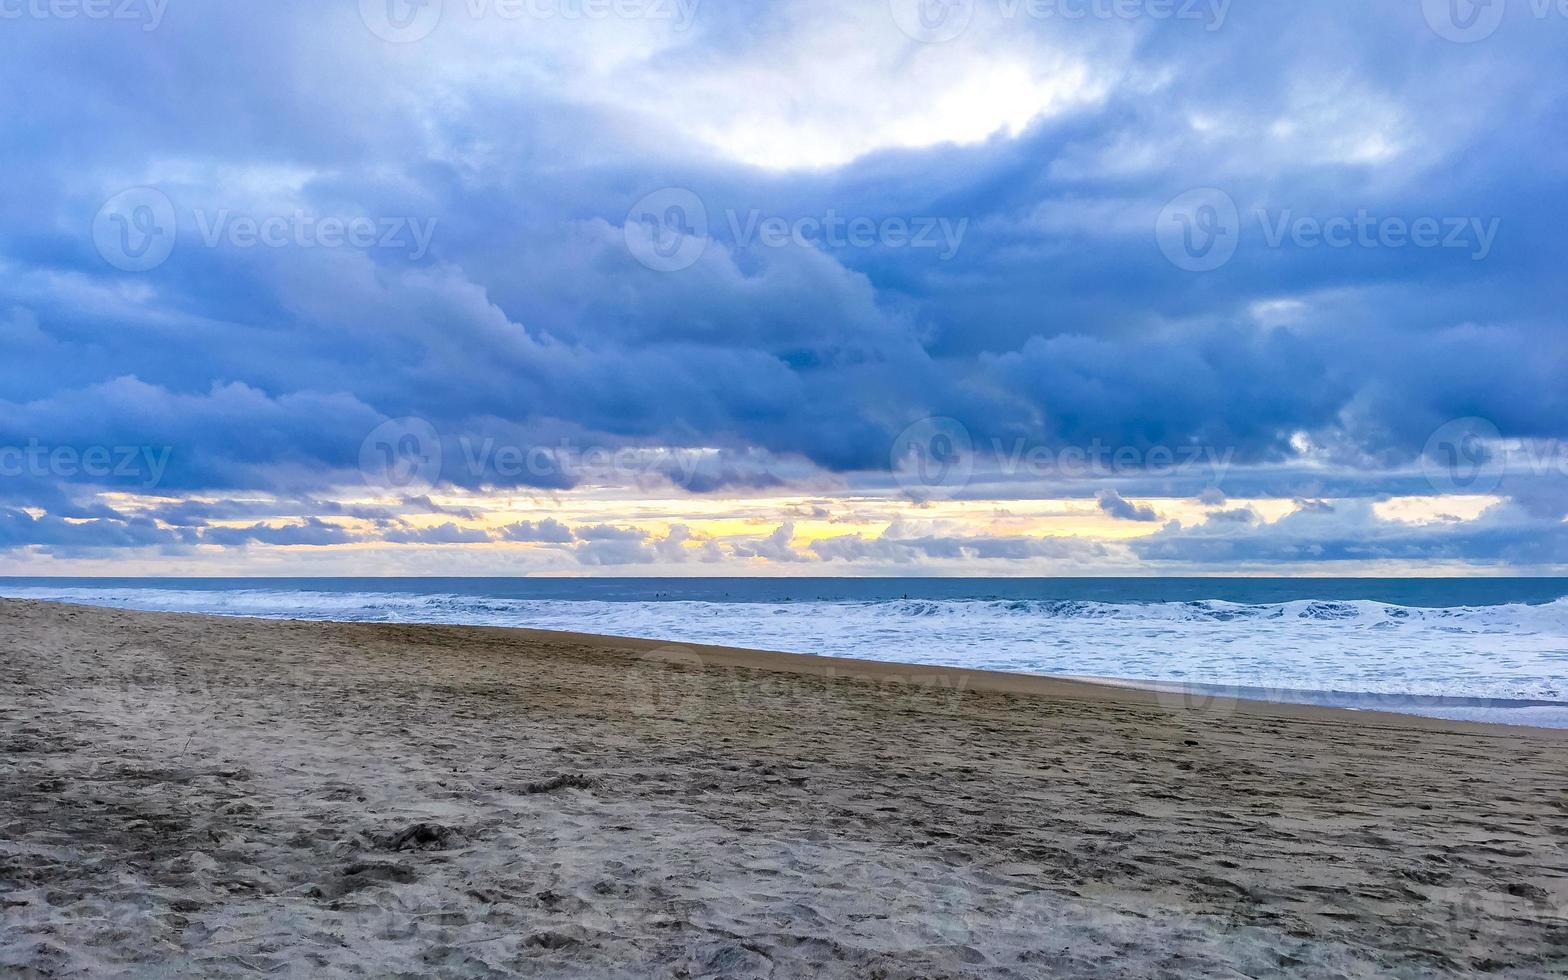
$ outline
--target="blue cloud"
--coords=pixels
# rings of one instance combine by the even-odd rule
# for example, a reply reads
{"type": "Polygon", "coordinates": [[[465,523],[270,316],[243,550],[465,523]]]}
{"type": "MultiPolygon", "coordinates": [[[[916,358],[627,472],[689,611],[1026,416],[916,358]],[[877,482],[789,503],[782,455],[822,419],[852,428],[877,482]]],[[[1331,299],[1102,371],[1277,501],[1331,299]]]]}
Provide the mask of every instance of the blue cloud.
{"type": "Polygon", "coordinates": [[[1137,505],[1123,498],[1115,490],[1104,490],[1099,493],[1097,502],[1100,510],[1116,519],[1140,522],[1154,522],[1159,520],[1159,516],[1152,507],[1145,505],[1137,505]]]}
{"type": "MultiPolygon", "coordinates": [[[[354,12],[290,0],[257,8],[183,4],[148,31],[142,25],[41,19],[11,22],[0,84],[28,102],[0,135],[0,447],[129,451],[133,465],[104,472],[44,464],[0,476],[0,542],[67,548],[342,543],[354,536],[324,517],[378,520],[384,541],[478,541],[457,523],[420,532],[399,524],[408,505],[345,511],[332,497],[365,487],[364,439],[387,419],[427,419],[441,443],[436,485],[474,490],[577,487],[586,474],[560,459],[625,449],[702,451],[695,468],[657,462],[625,478],[679,494],[885,483],[898,433],[926,416],[958,419],[984,457],[993,445],[1209,448],[1234,454],[1223,493],[1296,498],[1432,492],[1420,469],[1428,437],[1451,418],[1483,417],[1506,439],[1560,440],[1568,417],[1568,277],[1561,276],[1567,21],[1514,14],[1484,43],[1452,44],[1430,29],[1419,7],[1234,7],[1216,31],[1177,22],[981,24],[938,50],[907,46],[880,3],[704,11],[686,33],[649,26],[647,58],[625,59],[607,32],[555,37],[541,24],[491,39],[495,25],[451,23],[418,45],[386,45],[354,12]],[[874,141],[878,94],[905,90],[925,59],[971,74],[1017,49],[1031,65],[1084,63],[1083,95],[995,132],[874,141]],[[872,53],[853,68],[858,101],[821,86],[789,100],[802,139],[869,148],[832,166],[767,167],[727,145],[777,119],[773,92],[740,82],[780,44],[872,53]],[[1221,189],[1237,207],[1236,256],[1212,272],[1189,272],[1163,255],[1155,230],[1169,201],[1198,186],[1221,189]],[[709,228],[700,257],[678,272],[645,267],[626,246],[628,209],[662,187],[689,188],[704,204],[709,228]],[[116,193],[153,186],[175,210],[173,254],[154,270],[128,273],[106,261],[93,222],[116,193]],[[860,246],[737,235],[750,216],[815,221],[831,213],[869,222],[943,220],[965,231],[952,249],[916,249],[884,236],[860,246]],[[1380,242],[1339,248],[1276,228],[1364,215],[1378,220],[1479,222],[1496,231],[1486,250],[1380,242]],[[300,226],[357,218],[429,230],[428,248],[302,244],[300,226]],[[485,445],[559,451],[546,466],[469,465],[485,445]],[[108,490],[168,498],[144,525],[95,497],[108,490]],[[284,247],[243,243],[233,220],[280,220],[292,236],[284,247]],[[686,98],[665,64],[736,90],[733,100],[686,98]],[[247,493],[293,501],[292,524],[273,527],[270,514],[247,493]]],[[[1557,471],[1511,475],[1497,492],[1518,497],[1517,526],[1470,533],[1449,526],[1387,539],[1376,553],[1557,561],[1525,541],[1533,521],[1550,542],[1568,499],[1557,471]]],[[[1359,553],[1351,541],[1281,538],[1239,515],[1214,520],[1238,536],[1164,531],[1140,551],[1149,561],[1302,560],[1359,553]]],[[[1044,554],[1040,543],[982,544],[956,538],[912,544],[821,542],[815,554],[1044,554]]],[[[1119,494],[1197,496],[1206,486],[1129,472],[1098,503],[1119,519],[1157,520],[1119,494]]],[[[634,534],[579,528],[582,559],[609,564],[659,555],[634,534]]],[[[561,524],[509,529],[509,540],[570,544],[561,524]]],[[[1077,483],[1062,493],[1087,499],[1103,487],[1077,483]]]]}

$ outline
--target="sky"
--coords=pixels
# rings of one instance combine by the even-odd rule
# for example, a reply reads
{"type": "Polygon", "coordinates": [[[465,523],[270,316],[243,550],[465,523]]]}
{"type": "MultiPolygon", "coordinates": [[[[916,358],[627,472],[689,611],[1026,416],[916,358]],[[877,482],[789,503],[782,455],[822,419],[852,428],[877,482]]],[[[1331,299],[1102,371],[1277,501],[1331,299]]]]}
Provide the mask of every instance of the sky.
{"type": "Polygon", "coordinates": [[[1564,274],[1568,9],[1539,0],[1236,4],[1220,0],[291,0],[0,0],[0,575],[1545,575],[1568,569],[1568,275],[1564,274]]]}

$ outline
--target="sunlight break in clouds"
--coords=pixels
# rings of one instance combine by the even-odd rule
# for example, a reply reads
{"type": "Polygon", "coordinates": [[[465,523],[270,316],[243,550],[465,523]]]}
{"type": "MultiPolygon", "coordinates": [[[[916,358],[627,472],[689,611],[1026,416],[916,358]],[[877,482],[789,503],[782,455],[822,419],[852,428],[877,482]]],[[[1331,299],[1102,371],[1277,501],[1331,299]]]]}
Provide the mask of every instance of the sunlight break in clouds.
{"type": "MultiPolygon", "coordinates": [[[[541,25],[448,16],[427,42],[444,52],[437,84],[420,84],[412,94],[420,101],[488,90],[513,94],[550,84],[542,69],[593,81],[563,87],[559,97],[639,117],[644,139],[689,151],[705,147],[727,159],[767,169],[832,168],[882,149],[918,149],[946,143],[973,145],[995,135],[1015,136],[1037,119],[1104,99],[1131,32],[1120,27],[1080,31],[1074,39],[983,11],[962,37],[943,44],[923,44],[901,31],[885,2],[805,1],[758,9],[758,29],[730,32],[714,22],[733,17],[730,11],[704,19],[702,7],[684,30],[679,20],[610,19],[541,25]]],[[[408,55],[395,50],[387,56],[401,63],[408,55]]]]}
{"type": "Polygon", "coordinates": [[[973,24],[963,37],[945,44],[922,44],[898,30],[881,4],[791,4],[785,24],[738,52],[695,69],[648,66],[656,82],[649,90],[677,96],[641,105],[665,130],[692,136],[732,159],[763,168],[837,167],[881,149],[918,149],[946,143],[975,144],[995,135],[1015,136],[1036,119],[1101,100],[1115,66],[1098,64],[1091,53],[992,19],[973,24]]]}

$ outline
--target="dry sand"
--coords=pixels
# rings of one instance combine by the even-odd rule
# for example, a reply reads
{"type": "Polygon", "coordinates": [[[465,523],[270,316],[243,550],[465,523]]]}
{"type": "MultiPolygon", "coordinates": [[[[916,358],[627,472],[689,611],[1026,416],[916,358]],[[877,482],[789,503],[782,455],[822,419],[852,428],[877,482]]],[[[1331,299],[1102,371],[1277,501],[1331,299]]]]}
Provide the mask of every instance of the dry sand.
{"type": "Polygon", "coordinates": [[[0,975],[400,976],[1291,977],[1565,976],[1568,965],[1568,747],[1564,732],[1479,727],[1415,718],[1182,698],[1043,679],[506,630],[242,621],[0,601],[0,975]]]}

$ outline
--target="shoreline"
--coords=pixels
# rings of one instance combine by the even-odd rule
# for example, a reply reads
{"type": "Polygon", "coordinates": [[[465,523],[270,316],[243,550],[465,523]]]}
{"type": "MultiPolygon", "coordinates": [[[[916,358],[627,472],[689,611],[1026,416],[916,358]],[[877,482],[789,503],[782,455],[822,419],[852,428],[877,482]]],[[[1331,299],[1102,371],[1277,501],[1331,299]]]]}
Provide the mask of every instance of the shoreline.
{"type": "Polygon", "coordinates": [[[434,630],[468,630],[549,641],[564,641],[604,650],[618,650],[639,655],[674,648],[692,651],[703,663],[828,678],[868,679],[883,684],[914,678],[949,689],[962,685],[971,690],[1052,698],[1079,697],[1116,699],[1124,694],[1130,703],[1154,704],[1185,713],[1216,715],[1230,714],[1401,728],[1437,726],[1433,730],[1528,733],[1553,732],[1568,742],[1568,703],[1555,702],[1305,690],[1288,691],[1304,700],[1277,700],[1257,694],[1277,693],[1239,685],[1184,684],[1146,679],[1029,673],[799,653],[661,639],[507,626],[410,622],[382,622],[139,610],[128,607],[0,597],[0,603],[32,603],[78,609],[111,609],[157,616],[208,618],[257,623],[315,623],[351,627],[422,627],[434,630]],[[1416,713],[1394,709],[1385,703],[1402,699],[1442,707],[1494,708],[1487,718],[1416,713]],[[1549,707],[1552,724],[1517,724],[1504,720],[1510,712],[1549,707]],[[1360,701],[1368,707],[1351,707],[1336,700],[1360,701]]]}
{"type": "Polygon", "coordinates": [[[1562,800],[1565,732],[1267,703],[1192,700],[1074,680],[497,628],[245,619],[0,600],[0,971],[25,975],[589,975],[597,977],[1224,977],[1549,976],[1568,968],[1568,814],[1562,800]]]}

